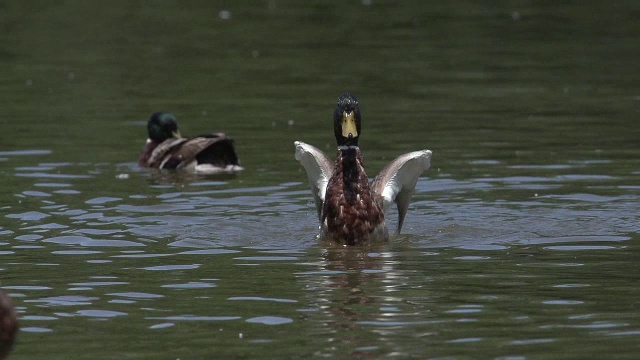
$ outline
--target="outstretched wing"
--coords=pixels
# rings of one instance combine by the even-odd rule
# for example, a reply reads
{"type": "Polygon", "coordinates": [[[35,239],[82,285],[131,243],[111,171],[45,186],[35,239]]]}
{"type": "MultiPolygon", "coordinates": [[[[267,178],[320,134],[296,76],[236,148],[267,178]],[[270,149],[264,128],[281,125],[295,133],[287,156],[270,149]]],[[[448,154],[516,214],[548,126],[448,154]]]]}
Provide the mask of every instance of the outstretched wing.
{"type": "Polygon", "coordinates": [[[429,150],[422,150],[401,155],[397,158],[385,166],[372,183],[372,191],[376,194],[378,198],[382,197],[382,203],[385,213],[394,201],[397,205],[399,220],[398,219],[397,234],[401,230],[411,197],[414,191],[419,176],[430,167],[430,161],[432,152],[429,150]]]}
{"type": "Polygon", "coordinates": [[[333,173],[334,163],[323,153],[318,148],[297,140],[294,144],[296,149],[295,154],[295,159],[299,161],[305,168],[314,198],[319,220],[320,220],[323,204],[325,197],[327,184],[333,173]]]}

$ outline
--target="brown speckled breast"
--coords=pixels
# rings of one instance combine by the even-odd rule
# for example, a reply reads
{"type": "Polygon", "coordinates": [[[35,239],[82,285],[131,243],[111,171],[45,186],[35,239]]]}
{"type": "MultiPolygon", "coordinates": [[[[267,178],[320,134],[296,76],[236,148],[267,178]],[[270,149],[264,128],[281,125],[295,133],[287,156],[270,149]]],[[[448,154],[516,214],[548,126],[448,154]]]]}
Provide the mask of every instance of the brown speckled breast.
{"type": "Polygon", "coordinates": [[[139,158],[138,162],[139,166],[144,167],[149,167],[149,166],[148,162],[154,149],[156,148],[158,144],[154,141],[152,140],[148,140],[145,144],[139,158]]]}
{"type": "Polygon", "coordinates": [[[339,150],[333,175],[329,180],[322,211],[322,223],[326,224],[326,236],[334,240],[351,245],[365,241],[379,239],[384,241],[388,237],[383,212],[379,205],[375,202],[368,183],[368,178],[364,170],[361,154],[359,148],[350,148],[343,150],[339,150]]]}

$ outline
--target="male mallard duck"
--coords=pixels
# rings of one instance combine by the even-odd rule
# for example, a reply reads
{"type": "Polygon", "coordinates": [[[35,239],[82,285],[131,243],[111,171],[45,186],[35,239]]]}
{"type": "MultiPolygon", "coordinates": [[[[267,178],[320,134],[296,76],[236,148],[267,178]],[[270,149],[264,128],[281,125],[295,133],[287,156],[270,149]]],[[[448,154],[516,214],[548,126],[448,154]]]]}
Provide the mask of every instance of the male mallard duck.
{"type": "Polygon", "coordinates": [[[314,196],[316,207],[321,225],[321,238],[329,238],[341,243],[351,245],[370,240],[387,240],[389,235],[385,221],[384,214],[395,201],[399,216],[397,232],[401,230],[411,197],[419,176],[430,167],[431,150],[424,150],[408,153],[400,156],[384,167],[370,186],[364,169],[362,157],[358,144],[358,140],[361,133],[361,115],[357,99],[349,93],[340,95],[334,114],[334,132],[338,147],[337,158],[334,163],[316,147],[299,141],[295,142],[295,157],[305,168],[314,196]]]}
{"type": "Polygon", "coordinates": [[[171,113],[157,112],[152,114],[148,122],[148,139],[139,158],[139,166],[164,169],[186,169],[204,174],[227,173],[243,170],[239,165],[238,158],[235,152],[233,140],[222,133],[203,135],[189,139],[181,137],[175,116],[171,113]]]}
{"type": "Polygon", "coordinates": [[[4,292],[0,291],[0,359],[5,359],[10,352],[13,346],[19,326],[16,312],[10,297],[4,292]]]}

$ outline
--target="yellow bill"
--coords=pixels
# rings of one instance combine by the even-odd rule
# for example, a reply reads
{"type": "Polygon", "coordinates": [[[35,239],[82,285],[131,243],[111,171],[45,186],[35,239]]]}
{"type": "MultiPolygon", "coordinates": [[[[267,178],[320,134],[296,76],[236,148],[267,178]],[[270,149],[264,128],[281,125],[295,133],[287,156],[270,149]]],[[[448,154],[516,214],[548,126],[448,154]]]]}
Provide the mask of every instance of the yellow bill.
{"type": "Polygon", "coordinates": [[[342,136],[348,138],[353,138],[358,136],[356,124],[355,114],[353,111],[351,112],[344,111],[342,118],[342,136]]]}

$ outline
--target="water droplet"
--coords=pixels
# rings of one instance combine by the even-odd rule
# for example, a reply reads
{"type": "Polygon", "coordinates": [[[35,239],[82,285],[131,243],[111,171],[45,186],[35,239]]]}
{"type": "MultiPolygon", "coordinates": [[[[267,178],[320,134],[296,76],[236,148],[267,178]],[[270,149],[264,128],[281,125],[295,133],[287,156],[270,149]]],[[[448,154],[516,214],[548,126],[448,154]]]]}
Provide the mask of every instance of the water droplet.
{"type": "Polygon", "coordinates": [[[221,10],[219,13],[219,17],[223,20],[229,20],[231,18],[231,14],[230,11],[226,10],[221,10]]]}

